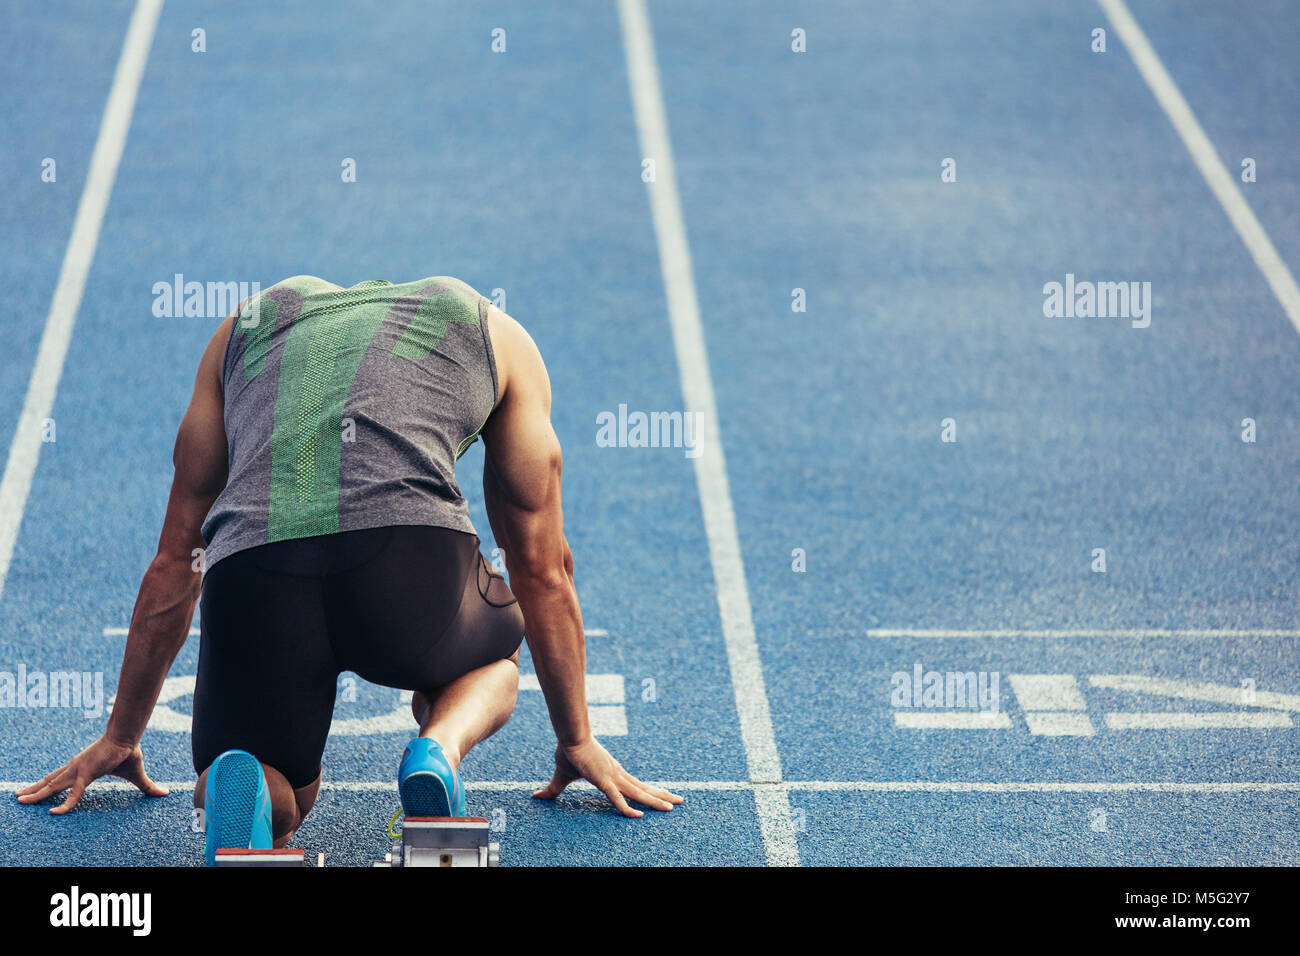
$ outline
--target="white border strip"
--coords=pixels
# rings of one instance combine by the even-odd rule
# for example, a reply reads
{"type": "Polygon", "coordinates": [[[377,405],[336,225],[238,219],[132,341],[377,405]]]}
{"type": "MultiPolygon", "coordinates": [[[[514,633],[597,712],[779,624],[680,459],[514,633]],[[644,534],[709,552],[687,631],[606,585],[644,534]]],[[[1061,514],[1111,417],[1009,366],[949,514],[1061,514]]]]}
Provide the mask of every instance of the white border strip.
{"type": "Polygon", "coordinates": [[[1011,729],[1012,725],[1009,715],[1004,712],[928,711],[897,711],[895,715],[895,727],[902,729],[1000,730],[1011,729]]]}
{"type": "MultiPolygon", "coordinates": [[[[865,636],[872,638],[977,639],[1034,638],[1057,639],[1086,638],[1174,638],[1215,639],[1256,637],[1277,638],[1300,638],[1300,630],[1290,629],[987,629],[866,629],[865,636]]],[[[127,636],[128,627],[104,627],[102,636],[127,636]]],[[[609,633],[606,629],[594,628],[584,630],[587,637],[607,637],[609,633]]],[[[190,628],[189,636],[200,636],[199,628],[190,628]]]]}
{"type": "MultiPolygon", "coordinates": [[[[904,792],[927,793],[1108,793],[1131,792],[1200,793],[1300,792],[1300,781],[1205,781],[1191,782],[1135,781],[1063,782],[1043,781],[1003,782],[963,781],[789,781],[773,784],[760,784],[748,781],[646,781],[652,784],[673,790],[712,792],[754,792],[758,794],[802,792],[904,792]]],[[[545,786],[548,780],[467,782],[466,789],[472,792],[532,792],[545,786]]],[[[320,789],[328,791],[397,793],[394,781],[324,781],[320,789]]],[[[101,779],[92,783],[89,789],[104,791],[134,791],[135,785],[125,781],[101,779]]],[[[176,792],[189,792],[195,788],[195,780],[159,782],[161,786],[176,792]]],[[[31,784],[23,782],[2,781],[0,791],[14,792],[31,784]]],[[[584,781],[571,785],[568,789],[596,793],[595,788],[584,781]]]]}
{"type": "Polygon", "coordinates": [[[1189,638],[1212,639],[1257,637],[1300,638],[1300,630],[1268,629],[990,629],[986,630],[968,629],[868,629],[863,633],[870,638],[980,639],[1031,638],[1058,639],[1085,638],[1189,638]]]}
{"type": "Polygon", "coordinates": [[[1224,166],[1203,129],[1123,0],[1098,0],[1099,4],[1124,43],[1139,71],[1179,135],[1195,163],[1229,218],[1295,328],[1300,332],[1300,288],[1240,191],[1237,182],[1224,166]]]}
{"type": "Polygon", "coordinates": [[[1131,674],[1089,675],[1088,681],[1094,687],[1131,693],[1147,694],[1230,705],[1246,706],[1300,713],[1300,695],[1254,690],[1247,691],[1245,687],[1191,681],[1171,680],[1131,674]]]}
{"type": "Polygon", "coordinates": [[[129,24],[92,155],[23,406],[0,484],[0,596],[4,588],[41,450],[42,423],[51,416],[63,366],[127,136],[136,100],[164,0],[138,0],[129,24]]]}
{"type": "Polygon", "coordinates": [[[1218,729],[1260,729],[1289,728],[1294,725],[1288,714],[1273,712],[1246,712],[1224,711],[1220,712],[1121,712],[1105,714],[1105,723],[1111,730],[1195,730],[1218,729]]]}
{"type": "MultiPolygon", "coordinates": [[[[752,613],[718,426],[716,405],[700,318],[697,292],[675,176],[675,167],[650,24],[643,0],[619,0],[618,6],[637,130],[643,155],[655,160],[656,181],[646,185],[657,242],[672,332],[686,408],[702,414],[705,425],[694,467],[716,587],[718,604],[749,777],[755,784],[781,781],[780,764],[752,618],[752,613]]],[[[787,802],[779,792],[756,802],[769,864],[799,864],[798,846],[787,802]]]]}

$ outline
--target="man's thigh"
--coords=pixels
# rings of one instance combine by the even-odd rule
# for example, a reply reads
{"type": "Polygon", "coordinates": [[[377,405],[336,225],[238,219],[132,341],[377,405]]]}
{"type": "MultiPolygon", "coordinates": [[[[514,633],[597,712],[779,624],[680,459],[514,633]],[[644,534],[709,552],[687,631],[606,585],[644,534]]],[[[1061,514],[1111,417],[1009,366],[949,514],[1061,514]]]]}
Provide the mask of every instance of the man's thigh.
{"type": "Polygon", "coordinates": [[[332,578],[326,589],[328,616],[341,667],[375,683],[412,690],[424,690],[443,685],[478,667],[512,656],[523,640],[523,617],[503,579],[491,573],[474,536],[436,527],[397,528],[388,548],[366,564],[332,578]]]}
{"type": "Polygon", "coordinates": [[[192,744],[196,772],[202,772],[222,751],[244,749],[281,772],[295,789],[308,787],[317,776],[332,717],[338,670],[328,638],[320,577],[279,573],[257,562],[255,549],[225,558],[206,574],[201,605],[201,643],[194,701],[192,744]]]}

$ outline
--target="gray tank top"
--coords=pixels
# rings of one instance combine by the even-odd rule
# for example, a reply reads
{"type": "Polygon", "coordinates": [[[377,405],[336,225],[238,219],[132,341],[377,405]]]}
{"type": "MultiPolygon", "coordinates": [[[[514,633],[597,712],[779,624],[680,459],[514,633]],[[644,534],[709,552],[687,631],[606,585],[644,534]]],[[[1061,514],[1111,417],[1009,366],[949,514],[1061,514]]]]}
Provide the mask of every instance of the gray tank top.
{"type": "Polygon", "coordinates": [[[230,554],[265,543],[391,525],[430,525],[475,533],[454,474],[455,461],[475,439],[497,402],[496,368],[487,327],[488,300],[458,278],[434,277],[398,285],[368,280],[346,290],[311,276],[296,276],[279,283],[242,303],[227,346],[222,374],[229,474],[202,527],[208,569],[230,554]]]}

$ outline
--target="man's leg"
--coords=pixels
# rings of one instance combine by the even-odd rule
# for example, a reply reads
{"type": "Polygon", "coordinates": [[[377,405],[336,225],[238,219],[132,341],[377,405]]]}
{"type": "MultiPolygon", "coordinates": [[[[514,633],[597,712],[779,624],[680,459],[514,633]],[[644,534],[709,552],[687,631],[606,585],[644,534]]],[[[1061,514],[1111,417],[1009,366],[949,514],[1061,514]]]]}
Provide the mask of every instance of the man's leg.
{"type": "Polygon", "coordinates": [[[450,764],[456,768],[471,748],[492,735],[505,725],[514,709],[518,687],[518,649],[512,656],[478,668],[435,690],[414,693],[411,710],[420,726],[420,735],[437,741],[450,764]]]}
{"type": "Polygon", "coordinates": [[[518,654],[524,638],[524,618],[502,577],[491,572],[474,535],[445,528],[414,526],[392,528],[390,544],[373,560],[334,578],[325,595],[331,622],[330,633],[341,667],[375,684],[413,689],[412,710],[421,736],[437,741],[449,763],[456,769],[470,749],[500,729],[513,711],[518,688],[518,654]]]}
{"type": "Polygon", "coordinates": [[[316,801],[320,783],[320,765],[332,718],[339,669],[329,640],[324,605],[324,577],[317,573],[325,560],[319,553],[328,546],[325,537],[278,542],[235,553],[210,568],[204,579],[201,606],[202,633],[194,698],[191,742],[197,778],[194,806],[203,807],[209,768],[219,755],[234,748],[247,751],[259,760],[270,796],[273,846],[285,847],[316,801]]]}
{"type": "MultiPolygon", "coordinates": [[[[297,829],[313,806],[318,794],[321,781],[319,773],[313,782],[304,787],[294,790],[281,772],[265,763],[261,763],[271,800],[273,844],[274,848],[283,848],[289,843],[297,829]]],[[[199,776],[194,795],[194,806],[201,809],[204,804],[208,771],[206,768],[199,776]]]]}

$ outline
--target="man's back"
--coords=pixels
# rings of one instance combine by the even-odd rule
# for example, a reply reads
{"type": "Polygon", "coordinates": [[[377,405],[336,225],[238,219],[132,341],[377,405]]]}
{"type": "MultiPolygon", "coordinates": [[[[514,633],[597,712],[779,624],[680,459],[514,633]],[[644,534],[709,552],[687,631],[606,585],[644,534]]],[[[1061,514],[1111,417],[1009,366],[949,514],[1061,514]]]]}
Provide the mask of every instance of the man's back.
{"type": "Polygon", "coordinates": [[[433,277],[397,285],[375,280],[344,289],[314,277],[297,275],[243,302],[226,346],[222,371],[225,427],[229,451],[229,479],[203,524],[208,566],[237,551],[269,542],[389,525],[429,525],[474,532],[454,474],[455,461],[477,435],[497,402],[497,372],[487,325],[488,301],[466,284],[451,277],[433,277]]]}

